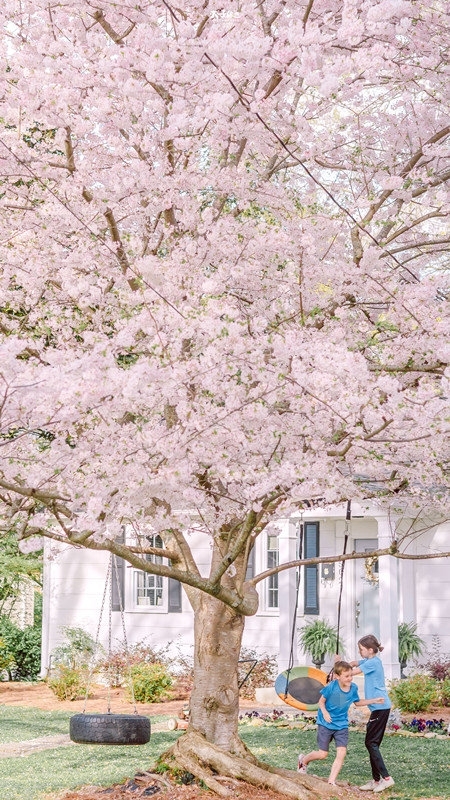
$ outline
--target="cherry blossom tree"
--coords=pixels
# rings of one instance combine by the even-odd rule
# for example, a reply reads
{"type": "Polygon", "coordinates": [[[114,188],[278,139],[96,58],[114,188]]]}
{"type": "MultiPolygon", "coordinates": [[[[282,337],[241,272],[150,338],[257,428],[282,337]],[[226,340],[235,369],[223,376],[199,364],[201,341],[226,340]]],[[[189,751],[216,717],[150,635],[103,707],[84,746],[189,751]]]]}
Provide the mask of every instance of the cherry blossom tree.
{"type": "MultiPolygon", "coordinates": [[[[111,551],[139,568],[181,580],[195,612],[195,685],[191,700],[191,727],[175,746],[172,757],[223,795],[227,791],[212,773],[233,774],[299,798],[328,795],[322,784],[259,764],[238,738],[237,663],[245,618],[257,610],[256,586],[264,575],[245,582],[248,556],[257,536],[276,516],[303,505],[373,497],[446,514],[448,334],[449,88],[447,60],[449,17],[444,1],[428,4],[413,0],[193,0],[109,3],[104,0],[2,0],[0,165],[2,230],[0,246],[1,438],[0,498],[5,528],[14,524],[24,542],[42,535],[78,546],[111,551]],[[211,542],[211,571],[203,576],[190,550],[189,530],[194,520],[211,542]],[[161,535],[163,548],[150,547],[148,533],[161,535]],[[132,540],[119,541],[124,524],[134,529],[132,540]],[[145,553],[164,556],[161,564],[147,562],[145,553]]],[[[401,541],[389,551],[403,557],[401,541]]]]}

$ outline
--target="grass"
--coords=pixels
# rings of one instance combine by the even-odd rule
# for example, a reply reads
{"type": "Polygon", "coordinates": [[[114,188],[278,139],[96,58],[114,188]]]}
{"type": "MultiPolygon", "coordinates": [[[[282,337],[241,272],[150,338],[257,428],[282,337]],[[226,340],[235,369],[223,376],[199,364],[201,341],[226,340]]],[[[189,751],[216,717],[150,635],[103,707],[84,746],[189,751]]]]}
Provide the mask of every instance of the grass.
{"type": "MultiPolygon", "coordinates": [[[[450,798],[450,740],[444,740],[394,736],[385,736],[381,749],[386,764],[390,769],[396,783],[394,788],[382,795],[390,800],[414,800],[418,798],[440,797],[444,800],[450,798]]],[[[306,753],[316,749],[316,731],[302,731],[281,727],[255,727],[247,725],[242,727],[241,736],[257,757],[272,765],[292,769],[296,768],[297,756],[299,752],[306,753]]],[[[351,731],[347,756],[339,779],[346,780],[355,785],[360,785],[372,777],[370,770],[368,755],[364,743],[364,733],[351,731]]],[[[330,754],[327,760],[310,764],[309,773],[328,778],[335,745],[331,745],[330,754]]]]}
{"type": "MultiPolygon", "coordinates": [[[[140,746],[75,745],[40,751],[24,757],[0,758],[0,800],[39,800],[45,794],[88,785],[110,786],[131,777],[140,770],[149,768],[161,753],[178,737],[177,732],[152,733],[149,744],[140,746]]],[[[22,741],[69,732],[70,712],[47,712],[34,709],[0,706],[0,739],[2,743],[22,741]]],[[[152,723],[161,722],[165,717],[151,717],[152,723]]]]}
{"type": "Polygon", "coordinates": [[[68,732],[69,719],[72,714],[68,712],[58,711],[52,712],[29,708],[18,708],[11,706],[0,706],[0,743],[25,741],[44,736],[51,736],[68,732]]]}
{"type": "MultiPolygon", "coordinates": [[[[92,784],[106,786],[124,781],[140,770],[149,768],[157,758],[178,736],[178,732],[164,731],[153,733],[147,745],[136,747],[118,746],[74,745],[36,752],[25,757],[0,758],[0,800],[40,800],[45,794],[92,784]]],[[[449,798],[450,772],[450,741],[409,737],[386,736],[382,745],[382,751],[387,765],[391,767],[396,784],[387,794],[387,800],[415,800],[419,798],[449,798]]],[[[316,747],[316,731],[304,731],[274,726],[261,727],[245,724],[240,727],[242,738],[258,757],[272,765],[295,769],[298,751],[308,752],[316,747]]],[[[14,742],[68,732],[70,713],[41,711],[34,709],[0,706],[0,742],[14,742]]],[[[340,778],[357,785],[371,777],[363,733],[351,732],[349,750],[340,778]]],[[[325,762],[314,762],[309,771],[323,777],[329,775],[333,752],[325,762]]],[[[151,718],[153,725],[168,718],[155,716],[151,718]]]]}

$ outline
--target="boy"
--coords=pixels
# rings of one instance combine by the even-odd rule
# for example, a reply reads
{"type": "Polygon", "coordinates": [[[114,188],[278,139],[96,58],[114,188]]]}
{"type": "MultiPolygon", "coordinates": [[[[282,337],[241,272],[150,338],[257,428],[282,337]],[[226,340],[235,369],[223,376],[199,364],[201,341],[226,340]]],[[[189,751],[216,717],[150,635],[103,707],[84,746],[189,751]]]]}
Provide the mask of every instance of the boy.
{"type": "Polygon", "coordinates": [[[328,783],[336,786],[336,779],[342,767],[346,754],[349,735],[348,726],[348,709],[353,702],[355,706],[367,706],[371,704],[385,702],[383,697],[360,700],[357,687],[352,682],[352,667],[348,662],[338,661],[334,666],[334,675],[337,677],[321,690],[317,716],[317,743],[318,749],[306,755],[300,754],[298,760],[298,772],[303,774],[307,772],[307,766],[311,761],[327,758],[331,740],[335,739],[336,751],[336,756],[332,765],[328,783]]]}

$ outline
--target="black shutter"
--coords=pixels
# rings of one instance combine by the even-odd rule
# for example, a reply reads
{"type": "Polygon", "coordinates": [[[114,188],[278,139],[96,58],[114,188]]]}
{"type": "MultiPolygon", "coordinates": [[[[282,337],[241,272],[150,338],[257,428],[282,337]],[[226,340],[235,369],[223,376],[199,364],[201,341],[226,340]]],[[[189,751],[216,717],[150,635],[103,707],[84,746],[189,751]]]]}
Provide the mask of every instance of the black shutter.
{"type": "Polygon", "coordinates": [[[182,589],[181,584],[179,581],[172,578],[168,578],[168,613],[177,613],[182,612],[182,589]]]}
{"type": "MultiPolygon", "coordinates": [[[[304,614],[319,615],[319,594],[318,565],[312,565],[310,566],[305,566],[304,575],[304,614]]],[[[305,558],[313,558],[319,556],[319,522],[306,522],[304,529],[304,542],[305,558]]]]}
{"type": "Polygon", "coordinates": [[[125,605],[124,596],[125,563],[123,559],[113,555],[112,564],[112,571],[111,578],[112,582],[111,595],[111,611],[119,611],[123,610],[125,605]]]}

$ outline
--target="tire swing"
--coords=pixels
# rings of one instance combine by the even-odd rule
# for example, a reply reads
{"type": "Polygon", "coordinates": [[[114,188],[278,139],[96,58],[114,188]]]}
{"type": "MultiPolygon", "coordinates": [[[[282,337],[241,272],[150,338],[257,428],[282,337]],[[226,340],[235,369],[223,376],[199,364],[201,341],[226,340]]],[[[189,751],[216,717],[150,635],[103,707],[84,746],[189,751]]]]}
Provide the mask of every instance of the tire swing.
{"type": "MultiPolygon", "coordinates": [[[[85,696],[84,708],[82,713],[75,714],[70,719],[69,733],[71,741],[81,744],[126,745],[143,745],[149,742],[151,733],[150,719],[138,713],[134,697],[133,686],[130,674],[130,681],[134,714],[119,714],[111,712],[109,694],[107,713],[86,713],[86,707],[89,691],[89,685],[93,670],[91,670],[85,696]]],[[[95,655],[97,651],[101,623],[108,586],[109,586],[109,644],[108,651],[111,656],[112,606],[112,596],[113,574],[116,582],[125,647],[125,652],[128,652],[122,600],[117,571],[116,555],[111,554],[108,569],[99,620],[95,645],[95,655]]]]}
{"type": "MultiPolygon", "coordinates": [[[[303,711],[317,711],[322,688],[332,679],[333,669],[328,674],[316,667],[302,666],[293,667],[294,657],[294,644],[300,583],[300,567],[297,575],[296,598],[292,624],[291,644],[288,669],[281,673],[276,679],[274,688],[279,697],[288,705],[303,711]]],[[[339,638],[341,603],[343,583],[343,576],[345,561],[341,562],[337,624],[336,652],[339,652],[339,638]]],[[[349,536],[348,527],[348,522],[351,518],[351,511],[350,500],[347,505],[343,555],[345,555],[349,536]]],[[[299,560],[302,559],[304,525],[302,520],[300,526],[299,560]]]]}

